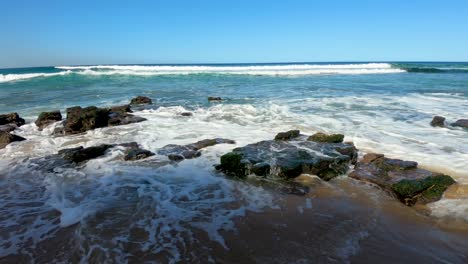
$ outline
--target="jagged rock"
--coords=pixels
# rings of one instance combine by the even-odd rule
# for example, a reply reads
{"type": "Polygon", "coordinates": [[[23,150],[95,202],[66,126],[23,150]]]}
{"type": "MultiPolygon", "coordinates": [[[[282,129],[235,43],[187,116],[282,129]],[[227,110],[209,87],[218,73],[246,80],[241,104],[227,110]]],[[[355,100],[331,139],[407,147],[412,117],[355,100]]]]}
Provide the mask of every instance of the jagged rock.
{"type": "Polygon", "coordinates": [[[63,128],[57,128],[54,132],[54,134],[76,134],[85,132],[93,129],[111,126],[123,125],[145,121],[147,119],[127,113],[130,111],[128,104],[123,106],[119,106],[108,108],[100,108],[93,106],[82,108],[78,106],[69,108],[67,110],[67,118],[64,122],[63,128]]]}
{"type": "Polygon", "coordinates": [[[152,104],[152,100],[148,97],[142,96],[138,96],[132,99],[131,100],[130,104],[132,105],[147,104],[152,104]]]}
{"type": "Polygon", "coordinates": [[[94,129],[108,126],[109,117],[109,113],[108,109],[104,109],[98,108],[94,106],[83,108],[77,106],[75,107],[67,108],[67,118],[64,124],[64,130],[65,134],[73,134],[82,133],[86,131],[94,129]]]}
{"type": "Polygon", "coordinates": [[[227,139],[219,138],[214,139],[207,139],[203,140],[190,144],[184,145],[180,145],[170,144],[165,146],[157,151],[158,154],[168,156],[169,160],[178,161],[185,159],[190,159],[195,158],[201,156],[201,152],[199,150],[204,148],[218,144],[235,144],[235,141],[227,139]]]}
{"type": "Polygon", "coordinates": [[[63,149],[58,152],[58,155],[62,157],[65,160],[76,163],[80,163],[92,159],[96,158],[105,154],[105,153],[108,149],[113,147],[113,145],[102,144],[102,145],[85,148],[82,146],[75,148],[63,149]]]}
{"type": "Polygon", "coordinates": [[[36,126],[41,130],[45,127],[55,122],[60,121],[62,120],[62,116],[59,110],[55,111],[49,112],[43,112],[40,114],[35,122],[36,126]]]}
{"type": "Polygon", "coordinates": [[[309,142],[310,141],[325,143],[339,143],[343,142],[344,136],[345,135],[339,134],[333,134],[329,135],[324,133],[318,132],[308,138],[309,142]]]}
{"type": "Polygon", "coordinates": [[[184,117],[193,116],[193,113],[189,112],[184,112],[180,114],[182,115],[180,116],[186,116],[184,117]]]}
{"type": "Polygon", "coordinates": [[[2,114],[0,116],[0,125],[13,124],[17,126],[17,127],[21,126],[25,124],[25,120],[18,115],[18,113],[14,112],[16,113],[2,114]]]}
{"type": "Polygon", "coordinates": [[[8,133],[9,132],[0,131],[0,149],[7,147],[5,146],[13,142],[27,140],[24,138],[23,137],[8,133]]]}
{"type": "Polygon", "coordinates": [[[447,188],[456,182],[451,177],[443,174],[431,172],[426,170],[417,168],[417,162],[386,158],[381,154],[370,153],[364,156],[362,160],[356,164],[354,171],[349,174],[349,177],[365,181],[371,182],[390,192],[406,205],[411,206],[417,203],[424,204],[436,201],[440,199],[447,188]]]}
{"type": "Polygon", "coordinates": [[[468,129],[468,119],[460,119],[458,120],[450,125],[453,125],[451,126],[466,128],[464,129],[468,129]]]}
{"type": "Polygon", "coordinates": [[[7,124],[3,125],[0,125],[0,131],[3,132],[9,132],[13,131],[18,127],[14,124],[7,124]]]}
{"type": "Polygon", "coordinates": [[[431,126],[438,127],[443,127],[445,126],[445,122],[446,118],[441,116],[434,116],[430,124],[431,126]]]}
{"type": "Polygon", "coordinates": [[[267,140],[237,148],[231,152],[221,156],[221,164],[217,168],[229,175],[244,178],[248,175],[279,177],[285,179],[291,179],[303,174],[307,174],[316,175],[325,180],[329,180],[334,177],[347,172],[349,165],[357,156],[357,150],[354,145],[347,143],[319,143],[305,140],[302,138],[298,138],[289,141],[275,140],[267,140]]]}
{"type": "Polygon", "coordinates": [[[208,101],[210,102],[215,101],[220,101],[224,100],[220,97],[208,97],[208,101]]]}
{"type": "Polygon", "coordinates": [[[291,130],[286,132],[282,132],[278,133],[275,137],[275,140],[289,140],[298,137],[300,135],[300,131],[298,130],[291,130]]]}

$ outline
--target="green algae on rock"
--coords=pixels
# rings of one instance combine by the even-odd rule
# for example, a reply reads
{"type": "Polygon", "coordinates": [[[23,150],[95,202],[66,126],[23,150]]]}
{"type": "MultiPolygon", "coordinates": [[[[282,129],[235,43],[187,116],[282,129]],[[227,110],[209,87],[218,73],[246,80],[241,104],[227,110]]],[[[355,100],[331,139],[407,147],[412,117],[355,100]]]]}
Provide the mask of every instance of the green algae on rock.
{"type": "Polygon", "coordinates": [[[344,138],[344,135],[342,134],[331,134],[329,135],[324,133],[318,132],[308,138],[309,142],[310,141],[325,143],[342,143],[344,138]]]}

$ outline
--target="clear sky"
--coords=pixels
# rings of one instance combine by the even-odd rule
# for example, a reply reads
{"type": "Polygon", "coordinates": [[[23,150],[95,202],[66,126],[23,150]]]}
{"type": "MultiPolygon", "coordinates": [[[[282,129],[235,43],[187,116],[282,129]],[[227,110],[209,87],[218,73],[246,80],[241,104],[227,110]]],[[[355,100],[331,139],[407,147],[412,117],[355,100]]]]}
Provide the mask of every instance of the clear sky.
{"type": "Polygon", "coordinates": [[[0,68],[8,67],[56,65],[135,63],[194,63],[334,61],[397,61],[406,60],[455,61],[468,61],[468,0],[320,0],[285,0],[281,1],[269,0],[147,0],[118,0],[106,1],[84,0],[71,1],[63,0],[0,0],[0,68]]]}

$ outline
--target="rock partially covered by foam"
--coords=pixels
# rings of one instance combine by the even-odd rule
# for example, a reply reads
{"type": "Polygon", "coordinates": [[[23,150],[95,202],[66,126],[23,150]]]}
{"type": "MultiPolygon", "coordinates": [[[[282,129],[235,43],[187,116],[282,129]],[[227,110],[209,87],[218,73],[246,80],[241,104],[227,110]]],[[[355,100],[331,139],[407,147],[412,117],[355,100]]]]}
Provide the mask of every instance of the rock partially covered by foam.
{"type": "Polygon", "coordinates": [[[443,127],[445,126],[445,122],[446,118],[441,116],[434,116],[430,124],[431,126],[436,127],[443,127]]]}
{"type": "Polygon", "coordinates": [[[0,149],[4,148],[9,144],[13,142],[22,141],[27,140],[24,138],[23,137],[8,133],[9,132],[0,131],[0,149]]]}
{"type": "Polygon", "coordinates": [[[130,104],[133,105],[150,104],[152,104],[152,102],[151,98],[143,96],[138,96],[132,99],[131,100],[130,104]]]}
{"type": "Polygon", "coordinates": [[[460,119],[458,120],[450,125],[453,125],[451,126],[466,128],[464,129],[468,129],[468,119],[460,119]]]}
{"type": "Polygon", "coordinates": [[[55,111],[49,112],[43,112],[40,114],[35,122],[36,126],[41,130],[45,127],[51,124],[62,120],[62,116],[59,110],[55,111]]]}
{"type": "Polygon", "coordinates": [[[211,96],[207,98],[209,102],[216,102],[224,100],[220,97],[215,97],[211,96]]]}
{"type": "Polygon", "coordinates": [[[15,112],[15,113],[4,114],[0,114],[0,125],[4,125],[11,124],[18,126],[17,127],[21,126],[25,124],[25,120],[18,115],[19,114],[15,112]]]}
{"type": "Polygon", "coordinates": [[[291,179],[297,177],[302,174],[316,175],[324,180],[329,180],[339,175],[345,174],[349,170],[349,165],[355,161],[357,156],[357,150],[352,143],[321,143],[308,141],[302,136],[287,141],[283,140],[267,140],[237,148],[221,157],[221,163],[217,168],[229,175],[241,178],[245,178],[248,175],[252,175],[264,177],[277,177],[285,179],[291,179]]]}
{"type": "Polygon", "coordinates": [[[190,144],[184,145],[180,145],[170,144],[165,146],[157,151],[158,154],[167,156],[170,160],[175,161],[180,161],[186,159],[192,159],[201,156],[200,150],[207,147],[213,146],[217,144],[235,144],[235,141],[229,139],[219,138],[213,139],[207,139],[203,140],[190,144]]]}
{"type": "Polygon", "coordinates": [[[417,162],[386,158],[383,154],[370,153],[365,155],[361,161],[357,163],[353,172],[349,174],[349,177],[373,183],[395,195],[400,201],[409,206],[416,204],[424,204],[436,201],[440,199],[447,188],[456,182],[449,176],[418,168],[417,162]]]}
{"type": "Polygon", "coordinates": [[[126,149],[124,153],[124,160],[129,161],[141,160],[155,155],[156,154],[148,150],[142,148],[135,142],[131,142],[129,143],[120,144],[117,146],[121,146],[126,147],[126,149]]]}
{"type": "Polygon", "coordinates": [[[87,161],[101,156],[104,155],[107,150],[113,147],[113,145],[103,144],[102,145],[94,146],[85,148],[82,146],[75,148],[63,149],[58,152],[58,155],[62,157],[65,160],[75,163],[79,163],[87,161]]]}

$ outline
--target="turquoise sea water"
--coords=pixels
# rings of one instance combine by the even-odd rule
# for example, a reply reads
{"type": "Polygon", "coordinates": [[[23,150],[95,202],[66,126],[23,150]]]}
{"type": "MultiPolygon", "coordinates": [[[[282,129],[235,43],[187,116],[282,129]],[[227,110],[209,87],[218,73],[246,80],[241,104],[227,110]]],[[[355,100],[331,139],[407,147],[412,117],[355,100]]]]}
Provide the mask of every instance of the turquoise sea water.
{"type": "MultiPolygon", "coordinates": [[[[149,230],[159,230],[146,241],[137,243],[139,247],[156,254],[164,252],[165,260],[181,261],[180,248],[190,244],[187,239],[191,225],[210,234],[210,240],[226,245],[220,230],[232,230],[234,217],[243,217],[246,212],[260,212],[266,208],[276,208],[277,198],[261,188],[255,189],[214,175],[212,166],[218,162],[219,156],[235,146],[217,146],[204,152],[202,157],[175,167],[167,166],[153,170],[148,164],[122,165],[114,159],[122,153],[114,151],[105,157],[91,162],[81,170],[59,170],[52,174],[30,176],[31,159],[52,154],[65,147],[136,141],[151,151],[168,144],[187,144],[206,138],[221,137],[236,140],[238,146],[271,138],[280,131],[299,128],[305,135],[319,131],[346,134],[345,140],[354,142],[361,152],[381,152],[390,157],[419,161],[420,166],[452,175],[459,182],[461,191],[429,206],[431,218],[450,219],[464,227],[468,225],[468,131],[458,128],[435,128],[428,125],[435,114],[445,116],[448,123],[468,117],[468,63],[415,63],[308,63],[196,65],[128,65],[66,66],[18,69],[0,69],[0,113],[17,112],[29,123],[14,132],[29,140],[0,149],[0,184],[3,189],[0,194],[1,213],[6,216],[0,216],[1,258],[23,251],[33,255],[37,254],[31,246],[56,236],[66,228],[73,227],[78,234],[79,254],[89,254],[96,245],[102,246],[103,254],[116,261],[127,260],[120,243],[132,236],[121,229],[122,222],[114,223],[106,215],[117,204],[125,204],[122,219],[135,215],[127,226],[149,230]],[[127,103],[138,94],[153,98],[153,106],[136,113],[149,121],[120,127],[98,129],[79,136],[51,137],[52,127],[39,132],[33,123],[40,111],[63,110],[72,106],[107,106],[127,103]],[[96,216],[100,214],[113,228],[115,244],[105,245],[101,239],[111,231],[99,225],[96,216]],[[224,100],[220,103],[208,103],[207,96],[221,96],[224,100]],[[181,192],[189,194],[194,204],[187,205],[181,192]],[[179,113],[192,110],[194,117],[182,118],[179,113]],[[206,185],[219,191],[206,195],[206,185]],[[173,231],[165,231],[162,227],[170,225],[173,231]],[[230,208],[232,201],[239,202],[234,209],[230,208]],[[14,226],[21,222],[25,229],[14,226]],[[112,246],[122,251],[111,251],[112,246]],[[123,198],[123,188],[128,196],[123,198]],[[201,209],[206,215],[197,214],[201,209]]],[[[351,237],[338,243],[352,243],[344,255],[329,253],[336,259],[345,261],[351,256],[360,254],[356,246],[362,238],[351,237]]],[[[459,244],[447,250],[447,259],[457,262],[466,254],[459,244]]],[[[372,230],[355,230],[352,226],[349,234],[372,233],[372,230]]],[[[412,239],[395,236],[396,240],[412,239]]],[[[371,205],[376,210],[382,206],[371,205]]],[[[415,255],[415,260],[425,258],[415,255]]]]}

